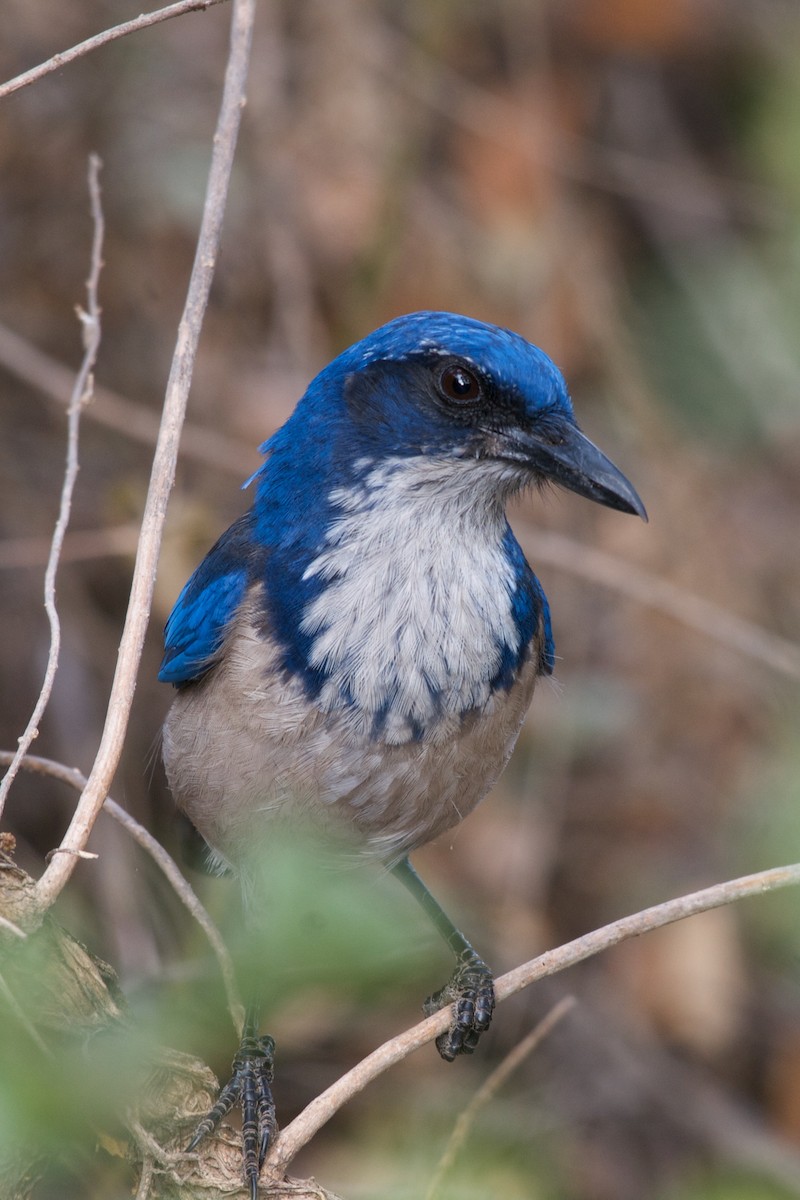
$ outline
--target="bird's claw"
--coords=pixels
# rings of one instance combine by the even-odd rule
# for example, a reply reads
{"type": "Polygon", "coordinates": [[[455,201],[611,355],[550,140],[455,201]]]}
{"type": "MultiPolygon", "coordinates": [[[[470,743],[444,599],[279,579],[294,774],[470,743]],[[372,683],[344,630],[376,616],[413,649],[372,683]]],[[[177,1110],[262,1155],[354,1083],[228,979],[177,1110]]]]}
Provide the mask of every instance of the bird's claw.
{"type": "Polygon", "coordinates": [[[271,1087],[273,1076],[275,1043],[270,1036],[258,1037],[245,1033],[232,1064],[232,1077],[222,1088],[214,1106],[198,1124],[186,1151],[192,1152],[207,1135],[213,1131],[239,1100],[242,1107],[242,1132],[244,1177],[249,1187],[251,1200],[257,1200],[259,1173],[278,1129],[271,1087]]]}
{"type": "Polygon", "coordinates": [[[493,976],[489,968],[473,950],[461,954],[455,970],[447,984],[424,1002],[424,1011],[429,1015],[448,1004],[453,1005],[453,1018],[449,1029],[435,1040],[440,1055],[446,1061],[452,1061],[457,1055],[473,1053],[481,1034],[489,1028],[495,1003],[493,976]]]}

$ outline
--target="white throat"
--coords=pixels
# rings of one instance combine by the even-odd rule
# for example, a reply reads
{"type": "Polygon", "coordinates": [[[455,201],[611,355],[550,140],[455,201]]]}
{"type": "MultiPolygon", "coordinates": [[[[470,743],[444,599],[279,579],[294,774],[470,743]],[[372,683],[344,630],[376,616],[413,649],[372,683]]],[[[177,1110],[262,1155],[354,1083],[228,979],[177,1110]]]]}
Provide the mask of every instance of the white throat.
{"type": "Polygon", "coordinates": [[[433,735],[440,726],[488,703],[504,650],[518,651],[520,636],[513,615],[514,570],[503,547],[506,524],[502,498],[514,483],[510,468],[485,460],[419,458],[387,460],[369,470],[358,484],[334,490],[329,498],[342,514],[327,529],[325,547],[306,569],[304,578],[319,576],[327,586],[302,614],[302,630],[312,637],[311,665],[329,676],[318,701],[325,709],[352,704],[364,729],[395,743],[433,735]]]}

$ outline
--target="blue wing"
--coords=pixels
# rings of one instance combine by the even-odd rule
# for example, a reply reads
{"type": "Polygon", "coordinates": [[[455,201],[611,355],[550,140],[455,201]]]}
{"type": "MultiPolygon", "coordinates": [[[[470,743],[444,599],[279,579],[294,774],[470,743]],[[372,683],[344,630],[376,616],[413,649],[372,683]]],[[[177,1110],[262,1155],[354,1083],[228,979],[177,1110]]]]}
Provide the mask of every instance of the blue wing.
{"type": "Polygon", "coordinates": [[[227,627],[242,600],[248,584],[255,576],[257,565],[263,561],[265,550],[254,541],[252,531],[252,513],[248,512],[234,523],[220,538],[183,588],[167,622],[165,630],[165,651],[158,677],[160,681],[180,685],[199,679],[213,666],[224,639],[227,627]]]}

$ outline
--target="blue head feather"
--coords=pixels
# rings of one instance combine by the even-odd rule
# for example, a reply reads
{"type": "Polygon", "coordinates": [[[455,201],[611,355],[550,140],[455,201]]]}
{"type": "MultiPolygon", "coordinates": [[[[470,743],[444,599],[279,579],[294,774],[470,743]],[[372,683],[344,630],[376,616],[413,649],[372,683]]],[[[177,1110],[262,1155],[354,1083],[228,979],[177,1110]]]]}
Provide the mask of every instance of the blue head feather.
{"type": "MultiPolygon", "coordinates": [[[[344,351],[315,377],[287,423],[259,448],[266,456],[287,453],[305,465],[328,472],[335,466],[337,480],[349,478],[360,457],[373,454],[383,457],[451,450],[459,438],[451,416],[431,404],[427,378],[422,387],[414,388],[414,364],[423,370],[433,362],[451,358],[473,365],[488,382],[510,418],[526,422],[551,414],[573,421],[573,410],[563,377],[551,359],[540,349],[512,331],[453,313],[421,311],[394,319],[344,351]]],[[[268,474],[269,461],[248,482],[268,474]]]]}

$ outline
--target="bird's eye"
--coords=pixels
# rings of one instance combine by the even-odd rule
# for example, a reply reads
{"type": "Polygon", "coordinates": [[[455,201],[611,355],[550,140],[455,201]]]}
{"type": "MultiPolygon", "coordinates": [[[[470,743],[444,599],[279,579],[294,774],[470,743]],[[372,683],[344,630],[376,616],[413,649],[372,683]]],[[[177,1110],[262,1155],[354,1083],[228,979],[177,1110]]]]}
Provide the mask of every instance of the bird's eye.
{"type": "Polygon", "coordinates": [[[478,399],[481,394],[481,386],[477,377],[470,371],[460,365],[450,365],[442,371],[439,383],[441,392],[446,399],[460,404],[469,403],[478,399]]]}

